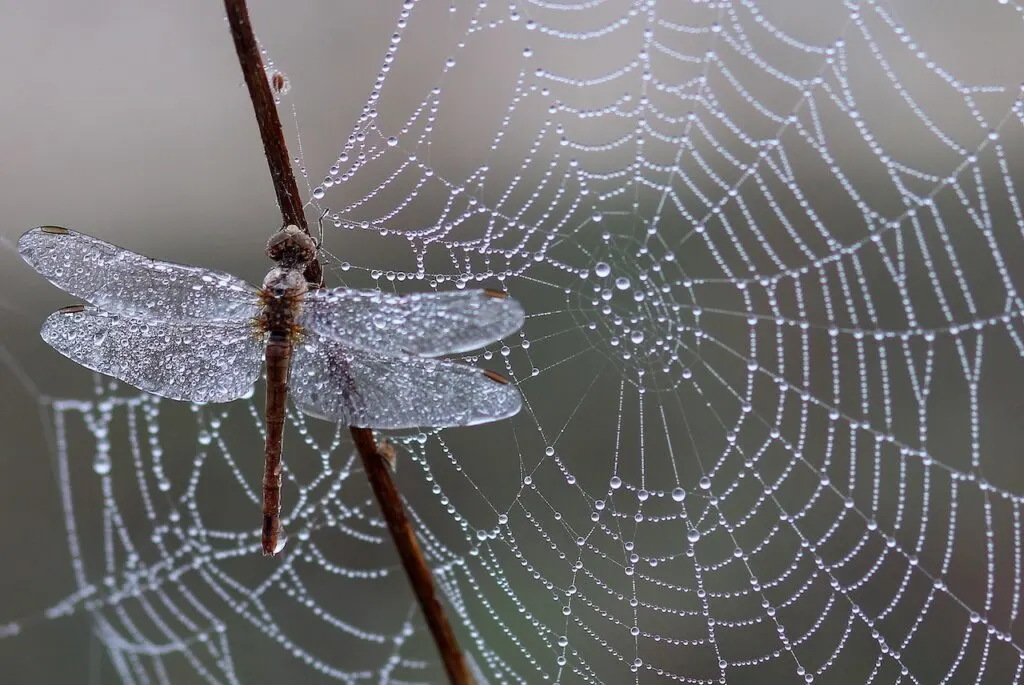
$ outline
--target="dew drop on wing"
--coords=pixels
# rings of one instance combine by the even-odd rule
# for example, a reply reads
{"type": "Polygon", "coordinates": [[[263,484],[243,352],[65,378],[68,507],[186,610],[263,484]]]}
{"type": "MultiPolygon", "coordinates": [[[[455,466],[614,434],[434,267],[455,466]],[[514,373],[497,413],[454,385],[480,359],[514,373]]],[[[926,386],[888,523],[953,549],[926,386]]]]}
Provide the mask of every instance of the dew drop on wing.
{"type": "Polygon", "coordinates": [[[521,327],[524,314],[520,305],[509,298],[498,297],[487,291],[448,291],[412,294],[400,296],[373,290],[338,289],[321,293],[310,293],[304,301],[299,323],[308,330],[346,345],[393,355],[410,354],[429,357],[470,351],[502,338],[521,327]],[[381,335],[385,329],[390,335],[381,335]]]}
{"type": "Polygon", "coordinates": [[[428,426],[442,427],[470,425],[498,420],[514,415],[520,407],[519,393],[513,389],[503,390],[478,369],[458,363],[413,357],[399,357],[346,348],[333,341],[320,339],[316,345],[299,347],[293,362],[293,371],[298,370],[291,396],[296,405],[308,415],[351,425],[395,429],[428,426]]]}

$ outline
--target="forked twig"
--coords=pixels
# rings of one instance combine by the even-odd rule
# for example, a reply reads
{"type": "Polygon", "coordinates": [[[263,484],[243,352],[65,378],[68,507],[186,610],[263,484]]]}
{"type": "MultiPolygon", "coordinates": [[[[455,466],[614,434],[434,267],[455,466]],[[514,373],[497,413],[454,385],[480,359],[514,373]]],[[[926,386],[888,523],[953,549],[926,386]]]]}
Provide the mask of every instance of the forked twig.
{"type": "MultiPolygon", "coordinates": [[[[465,660],[437,595],[432,575],[405,511],[399,492],[393,481],[386,455],[381,453],[370,429],[351,427],[350,432],[405,569],[442,657],[450,682],[454,685],[473,685],[465,660]]],[[[254,109],[284,224],[296,225],[308,234],[308,227],[274,99],[251,24],[245,0],[223,0],[235,46],[254,109]]],[[[314,260],[306,273],[307,281],[322,288],[322,270],[318,260],[314,260]]]]}

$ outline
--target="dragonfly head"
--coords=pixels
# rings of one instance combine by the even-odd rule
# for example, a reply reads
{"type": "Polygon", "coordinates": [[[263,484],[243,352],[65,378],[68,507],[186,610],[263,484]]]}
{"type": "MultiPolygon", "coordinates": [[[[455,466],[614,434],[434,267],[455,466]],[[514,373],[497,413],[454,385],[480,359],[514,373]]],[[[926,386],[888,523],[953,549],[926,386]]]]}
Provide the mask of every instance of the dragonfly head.
{"type": "Polygon", "coordinates": [[[314,241],[306,232],[294,225],[289,225],[279,231],[269,239],[266,250],[266,254],[270,259],[287,268],[301,268],[313,261],[316,256],[316,245],[314,241]]]}
{"type": "Polygon", "coordinates": [[[276,267],[269,271],[263,282],[263,292],[267,295],[277,298],[300,295],[306,292],[308,288],[305,278],[301,270],[292,268],[276,267]]]}

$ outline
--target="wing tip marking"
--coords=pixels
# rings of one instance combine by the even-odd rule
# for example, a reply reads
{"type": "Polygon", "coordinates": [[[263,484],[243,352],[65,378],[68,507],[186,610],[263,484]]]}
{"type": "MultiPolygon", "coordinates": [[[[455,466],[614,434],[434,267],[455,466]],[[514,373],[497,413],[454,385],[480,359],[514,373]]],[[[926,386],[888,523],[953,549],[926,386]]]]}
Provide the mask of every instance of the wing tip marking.
{"type": "Polygon", "coordinates": [[[37,227],[40,232],[52,235],[68,235],[72,232],[70,230],[64,227],[52,225],[45,225],[37,227]]]}
{"type": "Polygon", "coordinates": [[[82,304],[73,304],[62,307],[56,311],[60,314],[75,314],[83,312],[86,308],[86,305],[82,304]]]}
{"type": "Polygon", "coordinates": [[[507,299],[508,295],[506,292],[494,289],[485,288],[482,292],[486,296],[494,299],[501,300],[507,299]]]}
{"type": "Polygon", "coordinates": [[[489,379],[499,384],[504,385],[509,385],[510,381],[509,379],[496,372],[489,370],[483,370],[483,375],[489,379]]]}

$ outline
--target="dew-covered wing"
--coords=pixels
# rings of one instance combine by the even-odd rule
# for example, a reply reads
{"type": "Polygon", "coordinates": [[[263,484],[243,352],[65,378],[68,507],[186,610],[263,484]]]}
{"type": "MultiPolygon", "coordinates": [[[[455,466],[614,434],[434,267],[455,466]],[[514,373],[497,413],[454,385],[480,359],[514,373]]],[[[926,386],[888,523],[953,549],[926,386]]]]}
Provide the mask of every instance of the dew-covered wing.
{"type": "Polygon", "coordinates": [[[309,340],[296,346],[289,385],[293,402],[305,413],[340,424],[383,429],[465,426],[497,421],[514,415],[521,409],[521,396],[516,387],[501,377],[470,365],[420,357],[390,356],[356,348],[346,348],[337,342],[325,339],[309,340]]]}
{"type": "Polygon", "coordinates": [[[154,260],[98,239],[61,227],[44,226],[30,229],[18,241],[19,252],[23,259],[57,287],[106,311],[143,318],[168,321],[208,320],[225,321],[240,321],[254,317],[261,310],[256,289],[244,281],[226,273],[199,267],[154,260]]]}
{"type": "Polygon", "coordinates": [[[79,305],[62,309],[48,317],[41,330],[42,338],[61,354],[90,369],[114,377],[143,391],[171,399],[199,402],[226,402],[248,395],[260,371],[264,347],[249,323],[207,322],[192,324],[181,322],[156,322],[114,314],[79,305]]]}
{"type": "Polygon", "coordinates": [[[414,293],[406,295],[387,294],[377,290],[338,289],[309,292],[304,298],[299,323],[305,329],[352,347],[388,354],[413,354],[427,357],[459,353],[479,348],[517,331],[523,325],[524,313],[520,303],[495,291],[477,290],[414,293]]]}

